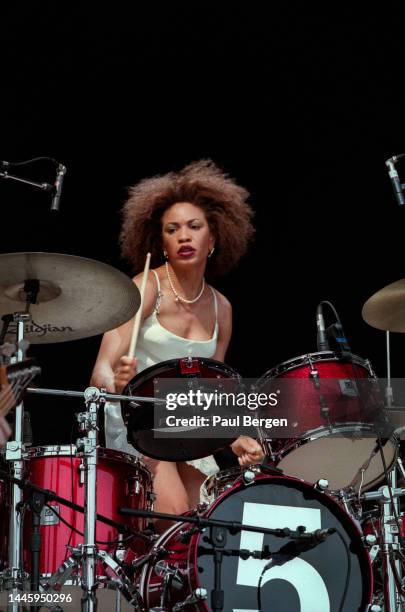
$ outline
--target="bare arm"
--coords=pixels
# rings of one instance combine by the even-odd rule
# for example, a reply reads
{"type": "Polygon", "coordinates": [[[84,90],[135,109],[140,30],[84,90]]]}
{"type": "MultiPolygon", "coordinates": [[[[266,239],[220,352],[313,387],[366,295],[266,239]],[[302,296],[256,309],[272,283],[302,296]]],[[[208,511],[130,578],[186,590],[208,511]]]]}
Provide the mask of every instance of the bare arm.
{"type": "Polygon", "coordinates": [[[230,302],[220,293],[216,292],[218,303],[218,321],[219,327],[216,351],[213,356],[213,359],[220,361],[225,361],[225,356],[230,342],[232,331],[232,308],[230,302]]]}
{"type": "MultiPolygon", "coordinates": [[[[217,348],[213,358],[224,362],[227,349],[230,341],[232,330],[232,307],[228,300],[219,293],[218,309],[219,329],[217,348]]],[[[229,446],[238,458],[239,464],[243,466],[260,462],[264,456],[263,451],[259,443],[249,436],[240,436],[229,446]]]]}
{"type": "MultiPolygon", "coordinates": [[[[134,319],[132,319],[119,327],[105,333],[103,337],[91,378],[91,384],[98,387],[103,387],[112,392],[120,392],[127,382],[135,375],[136,369],[136,360],[132,360],[124,357],[128,350],[134,319]]],[[[157,295],[156,282],[153,274],[150,273],[146,287],[144,303],[141,321],[148,317],[152,311],[156,300],[157,295]]],[[[139,274],[132,280],[139,288],[142,280],[142,274],[139,274]]]]}

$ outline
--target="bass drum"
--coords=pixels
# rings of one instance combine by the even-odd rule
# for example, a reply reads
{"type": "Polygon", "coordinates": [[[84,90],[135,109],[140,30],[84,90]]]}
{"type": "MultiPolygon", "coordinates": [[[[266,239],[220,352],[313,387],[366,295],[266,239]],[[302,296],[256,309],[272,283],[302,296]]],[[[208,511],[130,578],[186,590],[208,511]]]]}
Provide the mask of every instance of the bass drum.
{"type": "MultiPolygon", "coordinates": [[[[227,534],[225,549],[234,551],[232,555],[223,555],[221,581],[224,597],[224,612],[255,612],[259,610],[277,612],[365,612],[372,599],[373,582],[370,558],[363,544],[359,529],[344,509],[330,496],[317,490],[310,484],[293,478],[257,473],[252,483],[246,485],[243,474],[230,490],[224,492],[203,515],[214,519],[231,520],[258,527],[295,529],[302,524],[309,531],[334,527],[337,531],[313,548],[293,554],[284,548],[291,540],[245,531],[235,535],[227,534]],[[235,551],[262,551],[265,545],[272,551],[272,561],[236,556],[235,551]]],[[[154,545],[163,551],[158,562],[145,567],[141,576],[140,589],[147,609],[177,609],[183,609],[180,603],[206,597],[192,609],[205,611],[210,610],[210,599],[214,584],[213,549],[208,538],[208,528],[196,534],[191,524],[173,525],[154,545]]]]}
{"type": "MultiPolygon", "coordinates": [[[[269,439],[276,465],[288,475],[314,482],[321,478],[327,478],[331,491],[349,487],[368,489],[384,478],[384,467],[377,443],[375,422],[384,433],[388,437],[394,428],[384,422],[384,408],[376,377],[368,361],[352,355],[350,361],[343,361],[334,352],[326,351],[305,355],[286,361],[265,373],[256,383],[259,393],[280,390],[278,408],[294,428],[295,437],[269,439]]],[[[383,450],[388,471],[396,460],[397,442],[395,435],[383,439],[383,450]]]]}

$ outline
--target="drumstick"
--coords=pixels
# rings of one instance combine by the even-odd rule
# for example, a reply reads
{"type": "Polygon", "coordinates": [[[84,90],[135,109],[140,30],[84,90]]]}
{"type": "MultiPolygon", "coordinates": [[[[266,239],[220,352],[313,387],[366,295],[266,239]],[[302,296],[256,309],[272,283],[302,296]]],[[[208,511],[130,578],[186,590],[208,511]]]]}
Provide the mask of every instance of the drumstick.
{"type": "Polygon", "coordinates": [[[142,313],[147,279],[148,279],[149,269],[151,255],[148,251],[146,259],[140,290],[141,301],[140,302],[140,306],[136,314],[133,327],[132,332],[129,348],[127,356],[132,359],[134,357],[139,331],[142,313]]]}

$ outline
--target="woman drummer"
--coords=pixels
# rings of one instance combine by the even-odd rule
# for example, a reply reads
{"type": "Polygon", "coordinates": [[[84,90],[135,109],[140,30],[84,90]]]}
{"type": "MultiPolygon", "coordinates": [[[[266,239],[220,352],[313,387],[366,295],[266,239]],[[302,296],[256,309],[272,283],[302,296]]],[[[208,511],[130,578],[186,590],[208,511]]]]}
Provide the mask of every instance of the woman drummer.
{"type": "MultiPolygon", "coordinates": [[[[136,373],[161,361],[190,356],[210,358],[224,362],[232,331],[232,310],[229,301],[220,293],[204,281],[206,270],[211,276],[225,274],[234,267],[245,252],[254,230],[251,223],[252,211],[246,201],[249,193],[226,175],[209,159],[192,163],[179,172],[143,180],[132,188],[123,209],[123,224],[120,238],[123,256],[131,262],[136,271],[143,268],[147,251],[151,253],[151,264],[157,266],[149,272],[144,298],[141,325],[134,360],[127,356],[133,322],[128,322],[104,335],[92,377],[92,384],[105,388],[110,392],[120,393],[136,373]]],[[[155,511],[180,514],[195,506],[199,500],[200,485],[211,470],[212,459],[207,461],[202,460],[187,463],[145,460],[154,473],[155,511]]],[[[134,449],[128,443],[119,405],[106,404],[106,446],[134,454],[134,449]]],[[[252,438],[241,436],[231,446],[241,465],[259,462],[263,456],[261,446],[252,438]]],[[[133,280],[139,287],[143,277],[141,272],[133,280]]]]}

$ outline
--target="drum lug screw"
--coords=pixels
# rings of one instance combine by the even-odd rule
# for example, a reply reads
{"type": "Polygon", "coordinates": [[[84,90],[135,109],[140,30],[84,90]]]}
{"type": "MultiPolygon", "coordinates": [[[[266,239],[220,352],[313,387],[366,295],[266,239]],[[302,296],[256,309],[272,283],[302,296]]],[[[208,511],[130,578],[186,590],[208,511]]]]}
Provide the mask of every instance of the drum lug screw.
{"type": "Polygon", "coordinates": [[[115,553],[115,557],[118,562],[124,562],[126,555],[127,551],[125,547],[121,546],[118,547],[115,553]]]}
{"type": "Polygon", "coordinates": [[[79,475],[79,480],[80,484],[84,484],[84,479],[85,475],[84,473],[86,468],[83,462],[82,461],[78,467],[79,475]]]}
{"type": "Polygon", "coordinates": [[[317,489],[320,491],[324,491],[328,489],[329,487],[329,483],[327,479],[321,478],[316,482],[315,487],[317,489]]]}
{"type": "Polygon", "coordinates": [[[255,472],[250,469],[248,469],[244,471],[242,476],[245,484],[248,485],[252,484],[255,480],[256,474],[255,476],[255,472]]]}
{"type": "Polygon", "coordinates": [[[129,495],[139,495],[139,494],[141,490],[141,485],[137,476],[134,477],[129,477],[127,480],[127,491],[129,495]]]}
{"type": "Polygon", "coordinates": [[[370,546],[374,546],[376,544],[377,540],[376,536],[372,534],[369,534],[365,536],[364,540],[366,545],[372,547],[370,546]]]}

